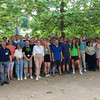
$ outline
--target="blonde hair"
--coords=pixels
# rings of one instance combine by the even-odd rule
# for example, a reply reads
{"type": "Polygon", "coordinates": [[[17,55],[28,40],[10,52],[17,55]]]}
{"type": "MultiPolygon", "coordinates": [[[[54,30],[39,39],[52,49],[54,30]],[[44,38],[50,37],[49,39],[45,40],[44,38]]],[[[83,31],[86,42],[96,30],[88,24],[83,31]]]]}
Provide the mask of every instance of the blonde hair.
{"type": "Polygon", "coordinates": [[[50,54],[51,53],[50,50],[50,46],[49,48],[48,43],[46,47],[45,42],[47,43],[47,41],[45,41],[44,44],[44,53],[46,48],[48,49],[48,53],[50,54]]]}

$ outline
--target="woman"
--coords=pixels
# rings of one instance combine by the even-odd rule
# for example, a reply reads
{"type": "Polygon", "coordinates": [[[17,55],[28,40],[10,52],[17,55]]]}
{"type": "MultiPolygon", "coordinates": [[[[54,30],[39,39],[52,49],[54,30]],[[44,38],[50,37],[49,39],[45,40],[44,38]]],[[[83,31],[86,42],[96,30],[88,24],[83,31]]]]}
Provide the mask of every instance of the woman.
{"type": "Polygon", "coordinates": [[[12,65],[11,66],[9,62],[8,73],[8,80],[11,80],[9,79],[13,80],[13,70],[15,58],[14,56],[15,50],[15,48],[12,44],[12,40],[8,40],[8,46],[5,47],[8,48],[11,52],[12,61],[12,65]]]}
{"type": "Polygon", "coordinates": [[[16,58],[16,62],[17,76],[18,81],[19,80],[23,80],[23,55],[22,50],[20,44],[17,44],[17,49],[15,50],[15,54],[14,55],[16,58]]]}
{"type": "Polygon", "coordinates": [[[41,66],[43,61],[44,61],[44,49],[42,45],[39,44],[41,44],[39,39],[37,42],[37,45],[34,46],[33,51],[34,60],[36,67],[36,80],[40,80],[38,79],[41,78],[40,73],[41,66]]]}
{"type": "Polygon", "coordinates": [[[85,55],[86,43],[84,42],[83,41],[81,37],[79,40],[79,46],[80,56],[80,60],[81,68],[83,71],[83,68],[85,73],[86,71],[86,66],[85,59],[85,55]],[[82,67],[82,62],[83,64],[84,67],[82,67]]]}
{"type": "Polygon", "coordinates": [[[88,62],[87,62],[89,66],[89,70],[92,71],[92,70],[95,71],[95,64],[96,56],[95,55],[96,51],[94,46],[93,48],[93,44],[94,43],[90,42],[88,47],[86,47],[86,52],[88,56],[88,62]]]}
{"type": "Polygon", "coordinates": [[[74,62],[75,60],[77,64],[79,69],[79,73],[82,75],[84,74],[81,72],[81,68],[79,58],[80,58],[79,47],[77,44],[75,39],[73,39],[71,45],[71,60],[72,64],[73,74],[75,74],[74,62]]]}
{"type": "Polygon", "coordinates": [[[45,68],[44,66],[45,72],[45,77],[50,77],[49,71],[50,69],[50,57],[51,59],[50,54],[51,56],[50,48],[47,43],[47,41],[45,41],[44,44],[44,62],[45,68]]]}
{"type": "Polygon", "coordinates": [[[96,51],[97,59],[97,63],[99,67],[99,72],[100,70],[100,40],[98,40],[98,42],[96,46],[96,51]]]}

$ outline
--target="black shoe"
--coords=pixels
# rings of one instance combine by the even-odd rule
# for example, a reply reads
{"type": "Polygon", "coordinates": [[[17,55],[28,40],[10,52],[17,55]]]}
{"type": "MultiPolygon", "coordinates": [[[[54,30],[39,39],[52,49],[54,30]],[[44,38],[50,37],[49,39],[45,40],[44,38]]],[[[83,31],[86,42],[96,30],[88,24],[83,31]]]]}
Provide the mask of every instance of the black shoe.
{"type": "Polygon", "coordinates": [[[68,70],[67,73],[67,74],[71,74],[68,70]]]}
{"type": "Polygon", "coordinates": [[[8,84],[10,83],[6,81],[3,83],[8,84]]]}
{"type": "Polygon", "coordinates": [[[2,85],[0,86],[2,86],[6,83],[4,82],[0,84],[2,85]]]}
{"type": "Polygon", "coordinates": [[[65,71],[63,71],[62,74],[65,75],[65,71]]]}

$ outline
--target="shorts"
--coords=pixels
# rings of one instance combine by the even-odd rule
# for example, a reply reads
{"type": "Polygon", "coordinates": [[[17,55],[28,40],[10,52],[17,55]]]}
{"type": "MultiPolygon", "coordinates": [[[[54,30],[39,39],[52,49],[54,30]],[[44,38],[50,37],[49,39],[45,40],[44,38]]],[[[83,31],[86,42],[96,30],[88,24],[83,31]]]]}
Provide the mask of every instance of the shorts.
{"type": "Polygon", "coordinates": [[[76,60],[74,61],[79,60],[79,57],[77,56],[71,56],[71,60],[76,60]]]}
{"type": "Polygon", "coordinates": [[[9,62],[8,71],[8,72],[11,71],[13,71],[14,64],[14,60],[12,63],[12,67],[9,62]]]}
{"type": "Polygon", "coordinates": [[[62,64],[70,64],[70,59],[71,58],[67,57],[63,59],[62,64]]]}
{"type": "Polygon", "coordinates": [[[55,66],[61,66],[61,60],[55,60],[54,63],[55,66]]]}
{"type": "Polygon", "coordinates": [[[32,67],[32,59],[28,62],[24,57],[24,67],[32,67]]]}
{"type": "Polygon", "coordinates": [[[48,54],[47,53],[44,57],[44,62],[50,62],[50,55],[48,54]]]}

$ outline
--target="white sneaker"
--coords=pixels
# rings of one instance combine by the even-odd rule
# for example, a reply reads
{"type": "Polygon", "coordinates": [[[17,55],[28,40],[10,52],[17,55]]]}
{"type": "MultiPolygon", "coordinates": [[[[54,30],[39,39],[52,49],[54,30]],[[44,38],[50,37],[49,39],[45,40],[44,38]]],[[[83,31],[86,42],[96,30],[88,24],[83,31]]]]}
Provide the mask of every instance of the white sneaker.
{"type": "Polygon", "coordinates": [[[43,77],[39,76],[37,77],[40,79],[43,77]]]}
{"type": "Polygon", "coordinates": [[[73,70],[73,74],[75,74],[75,70],[73,70]]]}
{"type": "Polygon", "coordinates": [[[80,75],[84,75],[83,74],[80,70],[80,75]]]}
{"type": "Polygon", "coordinates": [[[86,72],[86,69],[84,69],[84,72],[86,72]]]}
{"type": "Polygon", "coordinates": [[[22,76],[21,79],[22,80],[23,80],[22,76]]]}
{"type": "Polygon", "coordinates": [[[20,78],[17,79],[20,80],[20,78]]]}
{"type": "Polygon", "coordinates": [[[25,75],[24,80],[27,80],[27,77],[25,75]]]}
{"type": "Polygon", "coordinates": [[[48,77],[50,77],[50,74],[48,74],[48,77]]]}
{"type": "Polygon", "coordinates": [[[30,73],[28,73],[27,75],[29,78],[30,74],[30,73]]]}
{"type": "Polygon", "coordinates": [[[39,79],[37,76],[36,78],[37,82],[39,79]]]}
{"type": "Polygon", "coordinates": [[[30,79],[33,80],[33,78],[34,77],[30,76],[30,79]]]}
{"type": "Polygon", "coordinates": [[[48,78],[48,74],[46,74],[45,77],[48,78]]]}

